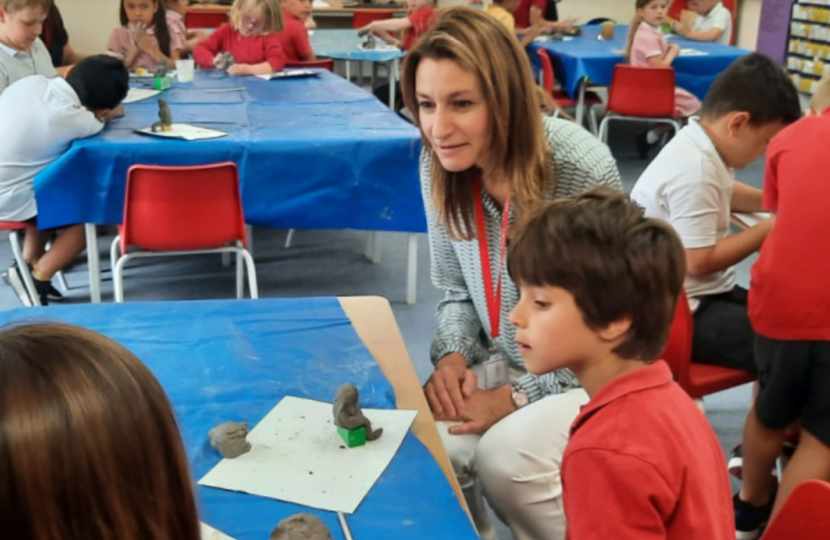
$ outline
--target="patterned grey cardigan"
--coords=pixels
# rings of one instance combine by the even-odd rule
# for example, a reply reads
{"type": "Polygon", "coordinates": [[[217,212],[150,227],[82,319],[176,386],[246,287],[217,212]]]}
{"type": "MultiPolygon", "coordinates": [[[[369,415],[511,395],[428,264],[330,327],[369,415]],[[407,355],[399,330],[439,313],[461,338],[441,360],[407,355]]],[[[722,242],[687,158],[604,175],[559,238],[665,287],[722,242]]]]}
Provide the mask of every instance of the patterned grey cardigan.
{"type": "MultiPolygon", "coordinates": [[[[487,360],[490,340],[490,322],[481,269],[478,240],[460,241],[451,239],[444,225],[438,222],[431,196],[431,162],[425,150],[421,156],[420,174],[423,199],[428,220],[431,261],[431,277],[434,285],[446,294],[437,307],[438,329],[431,345],[430,355],[433,364],[449,353],[460,353],[471,365],[487,360]]],[[[585,130],[572,122],[544,117],[544,131],[552,155],[548,165],[548,181],[545,196],[547,200],[571,196],[598,186],[607,186],[623,191],[616,163],[607,147],[585,130]]],[[[500,332],[494,343],[510,360],[512,366],[523,368],[523,362],[515,342],[515,331],[507,317],[518,301],[518,290],[503,267],[500,332]]],[[[579,386],[578,380],[567,369],[539,376],[525,374],[517,381],[532,401],[579,386]]],[[[499,273],[502,210],[482,188],[482,197],[494,284],[499,273]]]]}

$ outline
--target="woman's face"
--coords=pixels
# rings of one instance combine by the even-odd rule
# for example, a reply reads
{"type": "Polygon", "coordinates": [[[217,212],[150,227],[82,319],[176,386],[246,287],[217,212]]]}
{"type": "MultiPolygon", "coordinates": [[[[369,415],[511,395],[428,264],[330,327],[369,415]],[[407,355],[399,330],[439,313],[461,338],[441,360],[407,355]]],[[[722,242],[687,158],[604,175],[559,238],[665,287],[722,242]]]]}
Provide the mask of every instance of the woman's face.
{"type": "Polygon", "coordinates": [[[490,142],[490,112],[484,100],[480,83],[475,75],[462,69],[455,61],[446,59],[435,60],[427,58],[422,60],[417,68],[415,85],[419,122],[423,133],[434,150],[442,166],[450,172],[464,171],[475,165],[482,167],[490,142]]]}

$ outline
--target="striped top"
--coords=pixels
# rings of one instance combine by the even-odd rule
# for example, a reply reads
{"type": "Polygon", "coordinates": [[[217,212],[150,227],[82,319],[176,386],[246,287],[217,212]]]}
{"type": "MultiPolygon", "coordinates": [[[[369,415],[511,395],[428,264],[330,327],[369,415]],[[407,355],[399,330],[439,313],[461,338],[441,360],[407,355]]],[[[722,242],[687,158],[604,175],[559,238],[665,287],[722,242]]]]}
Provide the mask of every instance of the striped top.
{"type": "MultiPolygon", "coordinates": [[[[489,356],[490,322],[482,274],[478,240],[462,241],[451,239],[444,224],[439,223],[431,195],[431,160],[425,149],[421,156],[421,186],[428,222],[431,259],[431,277],[434,285],[446,294],[437,307],[438,329],[431,345],[430,356],[434,364],[449,353],[460,353],[470,365],[486,361],[489,356]]],[[[598,186],[606,186],[623,191],[617,166],[607,147],[585,130],[572,122],[544,117],[544,131],[551,153],[548,165],[548,178],[545,200],[572,196],[598,186]]],[[[515,341],[515,330],[508,320],[509,314],[518,302],[518,289],[508,275],[505,264],[502,273],[500,330],[495,346],[508,357],[512,366],[522,368],[524,364],[515,341]]],[[[539,376],[525,373],[517,382],[532,401],[579,386],[575,376],[567,369],[539,376]]],[[[501,242],[502,210],[482,187],[481,194],[484,209],[494,291],[501,262],[501,242]]]]}

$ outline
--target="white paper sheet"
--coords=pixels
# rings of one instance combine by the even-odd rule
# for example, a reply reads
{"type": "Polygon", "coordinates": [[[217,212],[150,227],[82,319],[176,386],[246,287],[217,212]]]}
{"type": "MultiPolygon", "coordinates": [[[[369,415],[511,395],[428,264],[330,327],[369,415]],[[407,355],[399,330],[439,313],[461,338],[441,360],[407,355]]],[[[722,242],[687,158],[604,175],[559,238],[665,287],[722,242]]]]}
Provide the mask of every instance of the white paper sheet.
{"type": "Polygon", "coordinates": [[[317,76],[319,73],[306,69],[295,69],[293,70],[286,70],[270,74],[262,74],[255,76],[267,81],[272,79],[293,78],[299,78],[317,76]]]}
{"type": "Polygon", "coordinates": [[[348,448],[340,437],[333,421],[331,404],[287,396],[250,432],[247,439],[252,445],[252,450],[235,459],[224,459],[198,482],[201,485],[242,492],[299,504],[325,510],[352,514],[389,464],[400,446],[416,415],[417,411],[397,410],[364,409],[365,415],[371,420],[373,428],[383,428],[383,435],[378,439],[360,447],[348,448]]]}
{"type": "Polygon", "coordinates": [[[142,129],[136,131],[143,134],[165,138],[169,138],[182,139],[190,141],[219,138],[227,136],[227,133],[219,131],[186,124],[180,124],[174,123],[171,127],[171,131],[161,131],[153,132],[150,127],[142,129]]]}
{"type": "MultiPolygon", "coordinates": [[[[155,70],[144,70],[140,72],[136,72],[132,71],[128,73],[131,78],[144,79],[150,79],[155,78],[155,70]]],[[[175,78],[176,70],[168,70],[166,75],[172,79],[175,78]]]]}
{"type": "Polygon", "coordinates": [[[200,523],[201,535],[201,540],[235,540],[235,539],[217,530],[202,522],[200,523]]]}
{"type": "Polygon", "coordinates": [[[130,88],[126,97],[122,102],[122,104],[127,104],[139,101],[153,97],[161,93],[159,90],[150,89],[134,88],[130,88]]]}
{"type": "Polygon", "coordinates": [[[764,219],[768,218],[771,214],[767,212],[745,213],[736,213],[731,214],[734,218],[748,228],[754,226],[764,219]]]}
{"type": "Polygon", "coordinates": [[[684,48],[679,51],[679,56],[705,56],[709,53],[690,48],[684,48]]]}

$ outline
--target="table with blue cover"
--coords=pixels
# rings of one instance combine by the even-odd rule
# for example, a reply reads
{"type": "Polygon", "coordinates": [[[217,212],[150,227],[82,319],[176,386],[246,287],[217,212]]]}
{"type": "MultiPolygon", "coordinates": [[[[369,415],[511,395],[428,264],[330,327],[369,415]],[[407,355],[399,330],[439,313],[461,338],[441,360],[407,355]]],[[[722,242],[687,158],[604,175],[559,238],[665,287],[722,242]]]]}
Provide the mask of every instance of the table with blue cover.
{"type": "MultiPolygon", "coordinates": [[[[87,223],[87,246],[94,246],[94,225],[118,224],[122,221],[127,171],[134,164],[167,165],[194,165],[231,161],[239,167],[244,214],[248,224],[279,228],[324,229],[351,229],[419,233],[427,231],[419,184],[418,161],[421,145],[418,131],[364,90],[323,69],[314,77],[265,81],[255,77],[234,77],[211,71],[198,71],[192,84],[173,81],[173,88],[158,95],[168,100],[175,122],[192,124],[227,132],[227,137],[192,142],[159,138],[135,133],[136,129],[148,127],[159,118],[156,98],[125,105],[126,115],[112,123],[98,136],[74,142],[68,152],[35,177],[39,227],[48,228],[87,223]]],[[[98,252],[89,248],[91,297],[100,302],[98,252]]]]}
{"type": "MultiPolygon", "coordinates": [[[[167,393],[176,412],[195,481],[221,461],[221,456],[209,446],[208,430],[227,420],[247,420],[253,427],[286,395],[331,402],[340,383],[353,382],[359,389],[363,407],[390,408],[415,408],[401,397],[406,391],[413,390],[427,407],[387,301],[377,298],[319,298],[242,301],[163,302],[156,303],[80,305],[14,309],[0,313],[0,324],[25,321],[63,321],[101,332],[130,349],[151,369],[167,393]],[[375,333],[378,342],[399,341],[399,354],[384,358],[373,348],[377,363],[361,340],[367,330],[375,333]],[[388,381],[389,366],[405,363],[411,374],[406,385],[388,381]],[[355,309],[362,310],[362,328],[358,324],[355,309]]],[[[395,457],[354,514],[346,517],[355,540],[422,540],[426,538],[478,539],[477,535],[442,469],[422,442],[428,443],[416,422],[395,457]]],[[[323,519],[336,540],[344,539],[336,514],[243,493],[197,486],[201,520],[239,540],[264,540],[280,520],[298,512],[309,512],[323,519]]],[[[421,407],[420,423],[428,422],[444,463],[450,468],[431,418],[421,407]]]]}
{"type": "MultiPolygon", "coordinates": [[[[583,34],[567,41],[533,41],[528,46],[528,53],[535,73],[539,73],[540,67],[537,50],[543,48],[549,52],[557,78],[563,89],[572,99],[578,98],[577,120],[580,125],[584,107],[584,94],[585,82],[598,86],[610,86],[614,68],[619,63],[623,62],[628,30],[628,25],[616,25],[614,39],[602,41],[596,40],[601,31],[600,25],[581,26],[583,34]]],[[[678,44],[683,49],[693,49],[706,54],[677,57],[672,65],[676,73],[676,84],[703,100],[715,78],[736,59],[748,54],[747,50],[715,43],[693,41],[675,35],[669,37],[669,42],[678,44]]]]}
{"type": "Polygon", "coordinates": [[[387,66],[390,89],[390,108],[394,108],[396,90],[395,86],[398,76],[398,62],[406,54],[399,49],[387,46],[384,41],[379,38],[374,39],[381,49],[365,49],[360,46],[366,39],[358,36],[356,29],[333,29],[331,30],[316,30],[310,31],[310,40],[316,55],[346,61],[346,78],[350,79],[350,61],[366,61],[383,64],[387,66]]]}

